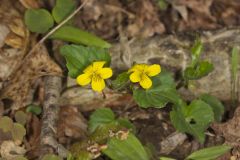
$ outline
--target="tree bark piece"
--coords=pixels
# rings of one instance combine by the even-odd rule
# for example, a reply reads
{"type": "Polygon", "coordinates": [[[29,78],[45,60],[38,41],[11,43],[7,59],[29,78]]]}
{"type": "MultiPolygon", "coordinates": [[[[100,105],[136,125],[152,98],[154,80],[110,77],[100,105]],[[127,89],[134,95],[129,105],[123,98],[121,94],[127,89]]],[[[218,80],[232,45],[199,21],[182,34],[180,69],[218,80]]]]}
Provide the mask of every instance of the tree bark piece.
{"type": "MultiPolygon", "coordinates": [[[[171,71],[175,74],[175,78],[180,76],[176,76],[185,69],[190,62],[191,58],[190,50],[196,37],[197,34],[183,33],[173,35],[157,36],[147,39],[134,39],[127,42],[115,44],[110,50],[110,53],[112,57],[112,68],[116,71],[128,70],[129,63],[137,62],[138,63],[157,63],[171,71]],[[128,51],[124,51],[127,47],[128,51]]],[[[225,29],[213,31],[202,32],[200,38],[204,45],[204,50],[201,57],[202,58],[207,60],[214,64],[214,71],[207,76],[198,80],[190,81],[191,85],[190,89],[180,88],[179,91],[183,98],[187,100],[191,100],[204,93],[208,93],[224,101],[228,101],[231,100],[231,51],[233,46],[240,46],[240,28],[233,28],[231,29],[225,29]]],[[[88,106],[88,108],[95,108],[90,106],[93,104],[102,104],[103,99],[102,95],[94,93],[90,89],[79,87],[77,89],[75,80],[68,79],[67,89],[65,91],[62,95],[60,104],[65,105],[68,103],[72,105],[88,106]]],[[[117,102],[118,98],[115,97],[124,97],[125,94],[112,93],[107,97],[108,101],[113,101],[117,102]]],[[[120,98],[118,99],[122,100],[125,98],[120,98]]],[[[127,97],[130,95],[125,95],[127,97]]]]}
{"type": "MultiPolygon", "coordinates": [[[[157,63],[166,68],[172,71],[176,74],[183,71],[187,66],[191,59],[191,55],[190,50],[193,44],[196,37],[196,33],[181,33],[181,34],[158,36],[152,38],[146,39],[136,39],[124,45],[129,45],[130,51],[126,52],[122,46],[122,44],[117,44],[113,46],[111,50],[112,60],[112,67],[116,70],[124,70],[128,69],[128,64],[130,60],[125,57],[131,57],[131,62],[142,63],[157,63]],[[126,54],[132,54],[130,56],[126,54]]],[[[185,98],[191,99],[203,93],[209,93],[223,100],[231,100],[231,50],[233,46],[240,46],[240,28],[233,28],[231,29],[225,29],[214,31],[202,32],[200,36],[201,41],[203,42],[204,48],[201,58],[208,60],[214,64],[214,71],[207,76],[199,80],[193,81],[191,82],[192,84],[188,91],[184,90],[183,94],[185,98]]]]}
{"type": "Polygon", "coordinates": [[[43,110],[42,125],[40,138],[41,150],[41,154],[42,156],[49,153],[57,152],[59,156],[64,157],[68,156],[67,155],[67,150],[60,144],[56,141],[56,137],[55,137],[57,130],[57,123],[59,112],[58,99],[59,101],[60,94],[62,87],[62,81],[60,77],[54,76],[49,76],[45,77],[45,100],[43,106],[43,110]]]}

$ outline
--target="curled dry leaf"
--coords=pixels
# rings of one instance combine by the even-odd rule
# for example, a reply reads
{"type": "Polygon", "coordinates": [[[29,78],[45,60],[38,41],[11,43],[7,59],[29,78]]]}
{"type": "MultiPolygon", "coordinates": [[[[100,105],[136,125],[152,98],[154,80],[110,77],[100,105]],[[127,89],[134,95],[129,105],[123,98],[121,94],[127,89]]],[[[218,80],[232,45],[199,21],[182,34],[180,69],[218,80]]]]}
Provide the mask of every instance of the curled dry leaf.
{"type": "Polygon", "coordinates": [[[19,62],[20,62],[25,55],[26,54],[26,50],[28,46],[29,37],[29,33],[24,24],[21,13],[14,7],[16,3],[14,0],[14,2],[9,0],[2,0],[0,4],[0,90],[2,87],[2,85],[4,81],[8,80],[10,75],[15,71],[17,70],[19,62]]]}
{"type": "Polygon", "coordinates": [[[14,104],[13,103],[12,109],[16,110],[25,106],[29,103],[27,98],[28,96],[29,91],[32,85],[39,77],[47,75],[56,75],[61,76],[62,72],[61,68],[53,61],[51,59],[48,55],[48,53],[46,49],[43,45],[40,45],[31,55],[27,57],[17,71],[11,76],[10,80],[2,90],[0,93],[0,98],[3,99],[8,99],[13,100],[14,104]]]}
{"type": "Polygon", "coordinates": [[[17,145],[12,141],[5,141],[1,144],[0,149],[1,157],[8,160],[15,160],[16,158],[16,157],[24,155],[26,152],[26,150],[24,148],[17,145]]]}

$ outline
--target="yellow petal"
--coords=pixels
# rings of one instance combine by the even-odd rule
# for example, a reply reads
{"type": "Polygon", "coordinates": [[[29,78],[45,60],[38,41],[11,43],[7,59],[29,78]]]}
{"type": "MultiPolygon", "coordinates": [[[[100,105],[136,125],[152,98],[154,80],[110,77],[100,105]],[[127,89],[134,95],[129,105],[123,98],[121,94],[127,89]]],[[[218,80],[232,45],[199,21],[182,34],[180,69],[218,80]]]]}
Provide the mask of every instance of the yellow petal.
{"type": "Polygon", "coordinates": [[[91,82],[90,75],[88,74],[82,74],[78,76],[77,79],[76,78],[78,84],[83,86],[89,84],[91,82]]]}
{"type": "Polygon", "coordinates": [[[110,68],[102,68],[99,72],[100,76],[104,79],[106,79],[110,78],[113,74],[112,69],[110,68]]]}
{"type": "Polygon", "coordinates": [[[99,61],[97,62],[93,62],[93,70],[96,70],[94,71],[101,69],[104,65],[106,62],[104,61],[99,61]]]}
{"type": "Polygon", "coordinates": [[[135,65],[127,71],[130,72],[135,72],[136,71],[143,72],[145,67],[148,65],[145,64],[137,64],[135,65]]]}
{"type": "Polygon", "coordinates": [[[137,71],[135,72],[134,72],[130,75],[129,79],[130,77],[130,81],[135,83],[140,81],[141,79],[141,73],[137,71]]]}
{"type": "Polygon", "coordinates": [[[151,76],[155,76],[161,72],[161,69],[160,65],[156,64],[149,66],[146,70],[146,74],[151,77],[151,76]]]}
{"type": "Polygon", "coordinates": [[[90,65],[84,69],[83,72],[84,73],[91,74],[93,71],[93,65],[90,65]]]}
{"type": "Polygon", "coordinates": [[[140,85],[145,89],[147,89],[151,87],[152,86],[152,82],[150,78],[146,75],[142,75],[141,78],[142,78],[140,82],[140,85]]]}
{"type": "Polygon", "coordinates": [[[91,82],[92,88],[95,92],[96,91],[101,92],[105,87],[105,83],[103,79],[98,76],[94,76],[92,79],[92,84],[91,82]]]}

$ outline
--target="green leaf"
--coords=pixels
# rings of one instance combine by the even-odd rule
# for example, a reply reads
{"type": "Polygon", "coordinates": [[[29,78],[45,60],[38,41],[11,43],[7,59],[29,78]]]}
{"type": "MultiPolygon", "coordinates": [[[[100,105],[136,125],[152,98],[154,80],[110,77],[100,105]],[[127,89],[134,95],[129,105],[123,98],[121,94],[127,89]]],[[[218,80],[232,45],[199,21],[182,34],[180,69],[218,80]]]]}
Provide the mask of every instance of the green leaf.
{"type": "Polygon", "coordinates": [[[28,160],[28,159],[22,156],[18,156],[14,159],[17,160],[28,160]]]}
{"type": "Polygon", "coordinates": [[[236,81],[237,74],[239,62],[239,51],[237,47],[235,47],[232,49],[231,64],[231,69],[232,73],[233,81],[236,81]]]}
{"type": "Polygon", "coordinates": [[[54,23],[53,19],[51,15],[47,10],[43,9],[28,9],[25,13],[24,20],[26,25],[30,31],[38,33],[44,33],[48,31],[52,26],[53,28],[54,23]]]}
{"type": "Polygon", "coordinates": [[[30,112],[36,115],[40,115],[42,113],[42,109],[39,105],[31,104],[27,106],[26,111],[26,112],[30,112]]]}
{"type": "Polygon", "coordinates": [[[63,160],[61,158],[53,154],[46,154],[48,155],[43,155],[45,156],[41,159],[44,160],[63,160]]]}
{"type": "Polygon", "coordinates": [[[22,125],[18,123],[14,123],[13,127],[11,131],[12,136],[14,140],[14,141],[18,141],[22,142],[23,138],[26,134],[26,130],[23,125],[22,125]]]}
{"type": "Polygon", "coordinates": [[[180,101],[180,99],[176,89],[166,86],[160,86],[158,87],[146,90],[142,89],[139,89],[133,90],[133,95],[134,99],[140,107],[146,108],[150,107],[163,108],[168,102],[179,103],[176,101],[180,101]]]}
{"type": "Polygon", "coordinates": [[[206,61],[202,61],[204,62],[199,62],[201,63],[197,64],[196,68],[191,67],[187,67],[184,72],[184,78],[188,80],[194,80],[199,79],[203,77],[208,75],[209,73],[213,71],[214,67],[212,66],[214,65],[206,61]]]}
{"type": "Polygon", "coordinates": [[[204,94],[200,96],[200,99],[204,101],[204,102],[208,104],[212,107],[214,114],[215,121],[221,122],[220,121],[222,120],[222,116],[224,113],[224,107],[222,103],[215,97],[208,94],[204,94]]]}
{"type": "Polygon", "coordinates": [[[121,140],[117,138],[111,138],[107,144],[107,149],[103,150],[103,153],[107,155],[109,157],[114,160],[148,160],[150,159],[147,154],[144,148],[137,138],[131,133],[129,133],[128,138],[125,140],[121,140]]]}
{"type": "Polygon", "coordinates": [[[136,128],[128,119],[124,118],[118,118],[117,121],[119,125],[125,127],[134,133],[136,133],[136,128]]]}
{"type": "Polygon", "coordinates": [[[175,106],[171,112],[170,114],[171,120],[175,128],[181,132],[186,132],[193,135],[195,137],[202,143],[203,143],[205,139],[205,135],[204,132],[208,127],[210,123],[214,121],[214,114],[211,107],[206,103],[204,101],[198,100],[193,100],[190,105],[186,106],[175,106]]]}
{"type": "Polygon", "coordinates": [[[124,72],[120,74],[119,74],[116,79],[112,81],[112,85],[113,89],[121,89],[126,86],[129,81],[129,73],[128,72],[124,72]]]}
{"type": "Polygon", "coordinates": [[[211,160],[215,159],[220,156],[229,151],[232,147],[224,145],[220,145],[222,146],[216,146],[202,149],[195,152],[190,155],[185,159],[187,160],[211,160]]]}
{"type": "Polygon", "coordinates": [[[173,79],[169,73],[165,72],[166,73],[161,73],[161,74],[152,78],[153,84],[151,88],[146,90],[141,88],[135,89],[133,91],[133,95],[134,99],[140,107],[146,108],[150,107],[154,107],[159,108],[165,107],[165,105],[169,102],[176,104],[182,103],[182,101],[177,92],[175,88],[175,84],[173,79]]]}
{"type": "Polygon", "coordinates": [[[106,66],[109,66],[110,64],[111,58],[109,54],[106,49],[95,47],[86,47],[79,45],[64,45],[66,46],[61,47],[60,51],[62,55],[63,55],[67,62],[66,66],[67,66],[69,72],[68,73],[70,77],[75,78],[88,66],[92,64],[95,61],[107,61],[106,66]]]}
{"type": "Polygon", "coordinates": [[[78,28],[70,26],[63,26],[55,32],[49,37],[52,39],[57,39],[74,43],[79,44],[87,45],[88,46],[93,46],[103,48],[110,48],[111,46],[111,44],[92,34],[88,32],[82,30],[78,28]]]}
{"type": "Polygon", "coordinates": [[[0,129],[4,130],[3,131],[3,132],[7,132],[12,130],[13,126],[13,122],[12,119],[6,116],[2,117],[0,119],[0,129]]]}
{"type": "Polygon", "coordinates": [[[97,109],[93,114],[91,114],[89,122],[89,128],[88,128],[91,133],[95,131],[97,127],[113,122],[115,119],[114,113],[113,113],[111,109],[107,108],[99,108],[101,109],[97,109]]]}
{"type": "Polygon", "coordinates": [[[17,111],[15,114],[15,120],[19,123],[23,125],[25,125],[27,121],[27,114],[22,111],[17,111]]]}
{"type": "Polygon", "coordinates": [[[158,160],[177,160],[172,158],[167,157],[160,157],[160,159],[158,160]]]}
{"type": "Polygon", "coordinates": [[[157,3],[160,9],[165,11],[169,5],[166,1],[167,0],[158,0],[158,2],[157,3]]]}
{"type": "Polygon", "coordinates": [[[56,4],[52,11],[52,15],[57,23],[59,23],[69,16],[75,9],[76,8],[76,4],[74,0],[57,0],[56,3],[56,4]]]}
{"type": "Polygon", "coordinates": [[[203,46],[202,43],[198,37],[195,41],[195,42],[192,48],[191,47],[192,59],[192,65],[190,66],[194,67],[196,67],[194,66],[198,63],[202,50],[203,50],[203,46]]]}

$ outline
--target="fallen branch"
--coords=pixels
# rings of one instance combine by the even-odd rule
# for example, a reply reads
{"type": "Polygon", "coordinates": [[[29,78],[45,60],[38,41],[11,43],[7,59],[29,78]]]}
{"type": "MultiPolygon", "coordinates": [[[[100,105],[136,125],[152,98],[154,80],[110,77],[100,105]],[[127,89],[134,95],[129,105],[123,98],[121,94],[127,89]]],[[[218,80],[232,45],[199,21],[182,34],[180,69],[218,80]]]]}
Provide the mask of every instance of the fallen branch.
{"type": "Polygon", "coordinates": [[[59,99],[62,86],[62,81],[60,77],[54,76],[46,76],[45,79],[45,100],[43,106],[43,110],[42,123],[40,139],[41,149],[41,156],[45,155],[45,154],[57,152],[58,155],[62,157],[66,157],[68,152],[67,151],[63,146],[56,141],[56,137],[55,137],[57,130],[57,123],[59,111],[58,101],[59,99]]]}

